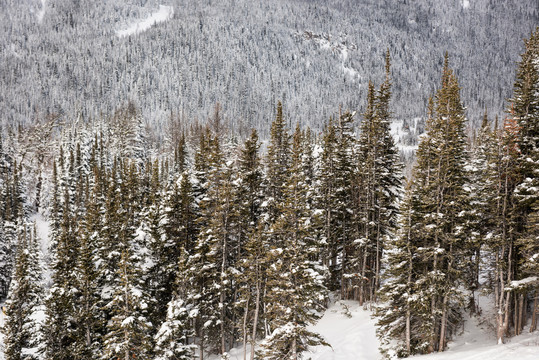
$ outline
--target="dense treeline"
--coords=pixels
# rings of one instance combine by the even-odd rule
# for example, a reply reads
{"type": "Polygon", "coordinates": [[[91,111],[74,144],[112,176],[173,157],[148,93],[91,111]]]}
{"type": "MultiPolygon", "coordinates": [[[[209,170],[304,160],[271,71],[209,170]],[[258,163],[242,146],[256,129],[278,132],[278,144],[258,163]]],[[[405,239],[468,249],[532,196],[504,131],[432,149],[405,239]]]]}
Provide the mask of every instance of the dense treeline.
{"type": "Polygon", "coordinates": [[[8,149],[1,140],[1,296],[6,299],[5,351],[7,359],[190,359],[218,353],[225,359],[230,348],[243,345],[246,357],[269,359],[299,359],[310,346],[326,344],[323,338],[309,329],[330,301],[330,295],[377,305],[378,327],[384,354],[402,356],[443,350],[461,324],[465,309],[476,310],[474,293],[481,287],[490,290],[495,300],[498,341],[521,332],[530,320],[530,331],[537,329],[539,173],[539,28],[527,42],[519,65],[511,106],[502,126],[491,125],[486,112],[481,130],[467,139],[465,109],[461,101],[459,83],[446,55],[439,89],[429,100],[426,133],[421,139],[412,176],[404,185],[399,155],[390,132],[392,85],[389,50],[385,59],[385,79],[378,87],[369,83],[366,108],[361,116],[345,111],[328,120],[320,135],[298,125],[293,132],[287,125],[282,104],[278,101],[265,153],[255,129],[242,142],[227,130],[218,105],[208,126],[180,127],[172,118],[166,153],[156,153],[150,146],[140,111],[131,102],[104,121],[81,121],[58,128],[55,119],[25,133],[24,138],[37,140],[28,146],[11,134],[8,149]],[[30,216],[36,212],[47,212],[50,231],[46,255],[30,216]],[[37,144],[49,141],[49,150],[37,144]]]}
{"type": "Polygon", "coordinates": [[[395,93],[393,99],[395,118],[411,121],[425,115],[426,98],[436,89],[444,50],[452,53],[452,63],[461,79],[463,95],[470,119],[476,121],[486,106],[494,114],[503,114],[503,103],[510,94],[513,66],[517,59],[520,43],[539,20],[536,0],[494,0],[456,1],[418,0],[413,1],[375,0],[258,1],[246,0],[197,1],[175,0],[128,0],[120,2],[105,2],[66,0],[1,0],[0,5],[0,55],[2,59],[0,111],[4,122],[31,124],[49,115],[58,116],[67,121],[74,120],[72,115],[80,111],[88,118],[110,113],[132,98],[159,138],[166,134],[166,122],[172,112],[186,120],[205,119],[217,102],[223,103],[223,111],[233,127],[247,136],[252,126],[266,140],[278,98],[286,105],[284,111],[290,125],[298,122],[319,131],[339,104],[348,109],[360,109],[367,95],[369,79],[382,82],[384,74],[377,61],[388,46],[392,54],[395,93]],[[173,17],[137,35],[121,37],[117,33],[159,11],[161,5],[173,8],[173,17]]]}

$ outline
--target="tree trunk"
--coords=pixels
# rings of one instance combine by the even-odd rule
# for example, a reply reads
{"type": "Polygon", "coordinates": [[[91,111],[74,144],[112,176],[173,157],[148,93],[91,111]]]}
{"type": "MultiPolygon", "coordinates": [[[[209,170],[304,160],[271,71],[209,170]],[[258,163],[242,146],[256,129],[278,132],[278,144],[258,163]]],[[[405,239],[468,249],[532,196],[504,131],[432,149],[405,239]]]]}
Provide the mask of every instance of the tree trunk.
{"type": "Polygon", "coordinates": [[[524,294],[520,293],[518,295],[518,305],[515,310],[519,309],[518,310],[518,311],[519,312],[515,311],[517,319],[515,326],[515,334],[519,336],[522,332],[523,326],[523,318],[524,310],[523,312],[524,304],[524,294]]]}
{"type": "Polygon", "coordinates": [[[246,303],[244,311],[243,324],[242,330],[243,332],[243,359],[246,360],[247,356],[247,321],[249,309],[249,301],[250,297],[248,297],[246,303]]]}
{"type": "MultiPolygon", "coordinates": [[[[412,252],[410,248],[411,232],[411,213],[412,212],[408,211],[407,238],[407,242],[408,262],[409,260],[408,267],[407,288],[410,289],[412,285],[413,261],[413,257],[412,252]]],[[[407,305],[406,318],[406,341],[407,355],[410,355],[411,351],[411,315],[410,304],[407,300],[406,307],[407,305]]]]}
{"type": "Polygon", "coordinates": [[[204,334],[202,332],[200,342],[200,347],[199,360],[203,360],[204,347],[204,343],[203,338],[204,334]]]}
{"type": "Polygon", "coordinates": [[[253,326],[251,342],[251,355],[250,360],[254,360],[255,352],[255,348],[257,333],[258,317],[259,313],[260,295],[260,282],[257,278],[256,287],[256,297],[255,310],[253,322],[253,326]]]}
{"type": "Polygon", "coordinates": [[[377,225],[376,248],[375,268],[375,272],[373,288],[371,293],[371,297],[370,301],[376,302],[377,300],[377,292],[379,287],[380,265],[381,250],[380,235],[381,230],[380,229],[380,217],[378,213],[377,225]]]}
{"type": "Polygon", "coordinates": [[[539,304],[538,303],[539,291],[537,288],[534,295],[534,301],[532,313],[532,318],[530,327],[529,331],[532,332],[536,330],[537,328],[537,313],[539,304]]]}
{"type": "Polygon", "coordinates": [[[440,352],[444,351],[445,347],[445,342],[447,323],[447,299],[448,295],[446,294],[443,299],[442,308],[442,315],[440,327],[440,334],[438,351],[440,352]]]}

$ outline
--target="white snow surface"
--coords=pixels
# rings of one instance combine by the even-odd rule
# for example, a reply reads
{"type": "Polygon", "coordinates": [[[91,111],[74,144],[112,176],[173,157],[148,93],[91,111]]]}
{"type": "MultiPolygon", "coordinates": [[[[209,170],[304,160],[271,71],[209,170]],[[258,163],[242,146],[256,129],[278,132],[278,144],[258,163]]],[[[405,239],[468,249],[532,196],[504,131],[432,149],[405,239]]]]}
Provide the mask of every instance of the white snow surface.
{"type": "Polygon", "coordinates": [[[166,21],[172,18],[174,11],[173,6],[160,5],[159,10],[153,13],[145,19],[140,20],[132,24],[128,28],[121,30],[117,30],[116,35],[121,38],[139,33],[147,30],[156,24],[160,22],[166,21]]]}
{"type": "Polygon", "coordinates": [[[378,349],[379,343],[375,333],[375,326],[376,320],[371,317],[371,312],[366,310],[359,306],[357,302],[351,301],[338,301],[330,307],[316,325],[310,328],[324,337],[331,347],[321,346],[312,349],[313,354],[306,354],[305,358],[311,357],[312,360],[347,360],[351,359],[362,360],[381,359],[378,349]]]}
{"type": "MultiPolygon", "coordinates": [[[[319,360],[379,360],[384,359],[378,350],[379,342],[375,334],[375,327],[376,319],[372,319],[372,312],[359,306],[357,302],[351,301],[337,301],[328,308],[319,322],[309,329],[322,335],[332,347],[319,346],[304,354],[304,359],[319,360]]],[[[448,348],[445,352],[411,357],[409,359],[442,360],[505,360],[509,359],[528,360],[539,360],[539,331],[530,334],[526,329],[522,335],[507,339],[507,344],[497,345],[495,334],[491,326],[485,325],[484,319],[472,318],[467,317],[463,331],[455,340],[449,343],[448,348]]],[[[230,360],[243,360],[243,346],[232,349],[227,353],[230,360]]],[[[209,360],[219,360],[220,356],[211,356],[209,360]]],[[[250,346],[247,346],[248,358],[250,353],[250,346]]],[[[492,304],[484,305],[488,307],[492,304]]]]}
{"type": "Polygon", "coordinates": [[[45,13],[47,0],[40,0],[41,4],[41,6],[40,10],[36,14],[38,22],[41,23],[44,17],[45,13]]]}
{"type": "Polygon", "coordinates": [[[49,240],[50,232],[50,225],[49,221],[45,218],[43,214],[39,213],[35,213],[35,214],[31,216],[29,220],[35,223],[37,236],[39,240],[40,246],[41,256],[41,260],[45,266],[43,270],[44,286],[49,287],[52,282],[52,275],[49,266],[48,262],[50,259],[49,249],[50,239],[49,240]]]}

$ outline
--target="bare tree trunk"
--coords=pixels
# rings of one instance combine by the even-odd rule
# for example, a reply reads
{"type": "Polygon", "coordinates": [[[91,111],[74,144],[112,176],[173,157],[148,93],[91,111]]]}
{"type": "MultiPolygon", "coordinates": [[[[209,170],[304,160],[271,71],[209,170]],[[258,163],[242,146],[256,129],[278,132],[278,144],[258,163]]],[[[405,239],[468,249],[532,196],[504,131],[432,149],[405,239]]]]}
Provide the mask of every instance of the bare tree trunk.
{"type": "MultiPolygon", "coordinates": [[[[411,232],[411,213],[409,209],[408,213],[407,236],[407,243],[408,261],[409,259],[408,268],[407,286],[409,290],[411,288],[412,282],[413,262],[413,258],[412,253],[410,248],[411,232]]],[[[407,354],[410,355],[411,349],[411,316],[410,303],[406,302],[407,309],[406,314],[406,342],[407,354]]]]}
{"type": "Polygon", "coordinates": [[[523,313],[524,303],[524,296],[522,293],[518,294],[518,311],[519,312],[515,311],[517,318],[517,320],[515,326],[515,331],[516,335],[520,335],[522,333],[523,325],[523,317],[524,311],[523,313]]]}
{"type": "Polygon", "coordinates": [[[254,314],[253,325],[251,343],[251,355],[250,360],[254,360],[255,352],[255,348],[257,332],[258,318],[259,313],[260,295],[260,283],[258,279],[257,278],[256,289],[256,295],[255,312],[254,314]]]}
{"type": "MultiPolygon", "coordinates": [[[[506,335],[508,331],[509,325],[510,314],[511,292],[507,291],[505,294],[505,301],[503,311],[500,315],[504,317],[502,321],[501,326],[499,324],[498,343],[502,344],[506,335]]],[[[509,284],[512,280],[512,269],[511,271],[512,265],[512,243],[510,243],[509,246],[508,260],[507,273],[507,281],[509,284]]],[[[504,292],[504,283],[502,279],[500,292],[504,292]]]]}
{"type": "MultiPolygon", "coordinates": [[[[429,352],[435,351],[436,349],[437,329],[436,308],[436,297],[434,294],[431,299],[431,313],[433,324],[433,333],[430,335],[432,336],[431,340],[431,344],[432,350],[431,348],[429,352]]],[[[434,255],[433,266],[433,272],[436,272],[438,269],[438,261],[437,250],[434,255]]],[[[436,235],[436,246],[439,247],[438,241],[436,235]]]]}
{"type": "Polygon", "coordinates": [[[247,321],[249,309],[249,301],[250,297],[248,297],[246,303],[244,311],[243,324],[242,328],[243,334],[243,359],[246,360],[247,356],[247,321]]]}
{"type": "Polygon", "coordinates": [[[538,303],[539,292],[537,288],[534,295],[534,303],[532,313],[532,318],[530,327],[529,331],[532,332],[536,330],[537,328],[537,313],[539,304],[538,303]]]}
{"type": "Polygon", "coordinates": [[[440,334],[438,351],[440,352],[444,351],[445,347],[446,328],[447,326],[447,294],[445,294],[443,299],[442,308],[442,315],[440,327],[440,334]]]}
{"type": "Polygon", "coordinates": [[[504,318],[502,328],[503,338],[507,335],[509,325],[510,313],[509,308],[510,310],[511,296],[511,292],[508,291],[506,295],[506,299],[504,313],[504,318]]]}
{"type": "Polygon", "coordinates": [[[376,302],[377,300],[377,292],[379,288],[380,270],[381,247],[380,236],[380,231],[381,233],[380,226],[380,216],[378,216],[377,234],[376,243],[376,249],[375,270],[375,274],[373,290],[373,294],[371,297],[371,301],[376,302]]]}
{"type": "MultiPolygon", "coordinates": [[[[363,255],[361,271],[360,277],[360,282],[359,305],[361,305],[362,306],[365,300],[365,287],[366,271],[368,256],[368,245],[369,237],[368,230],[366,230],[365,237],[366,242],[363,248],[363,255]]],[[[366,226],[366,229],[368,229],[368,226],[366,226]]]]}
{"type": "Polygon", "coordinates": [[[297,360],[298,359],[297,352],[297,344],[296,337],[293,338],[292,347],[292,358],[293,360],[297,360]]]}

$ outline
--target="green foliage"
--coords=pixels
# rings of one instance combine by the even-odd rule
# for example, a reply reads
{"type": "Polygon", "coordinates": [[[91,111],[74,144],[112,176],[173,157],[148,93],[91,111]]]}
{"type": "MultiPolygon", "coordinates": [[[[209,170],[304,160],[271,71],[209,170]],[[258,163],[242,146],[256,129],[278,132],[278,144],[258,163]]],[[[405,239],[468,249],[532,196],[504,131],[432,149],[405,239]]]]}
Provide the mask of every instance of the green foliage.
{"type": "Polygon", "coordinates": [[[17,251],[14,271],[8,298],[5,304],[5,319],[2,331],[4,335],[4,350],[5,358],[9,360],[20,360],[41,359],[43,341],[41,337],[42,325],[40,317],[43,311],[43,303],[42,274],[39,262],[38,240],[31,226],[24,224],[20,229],[18,233],[17,251]]]}

